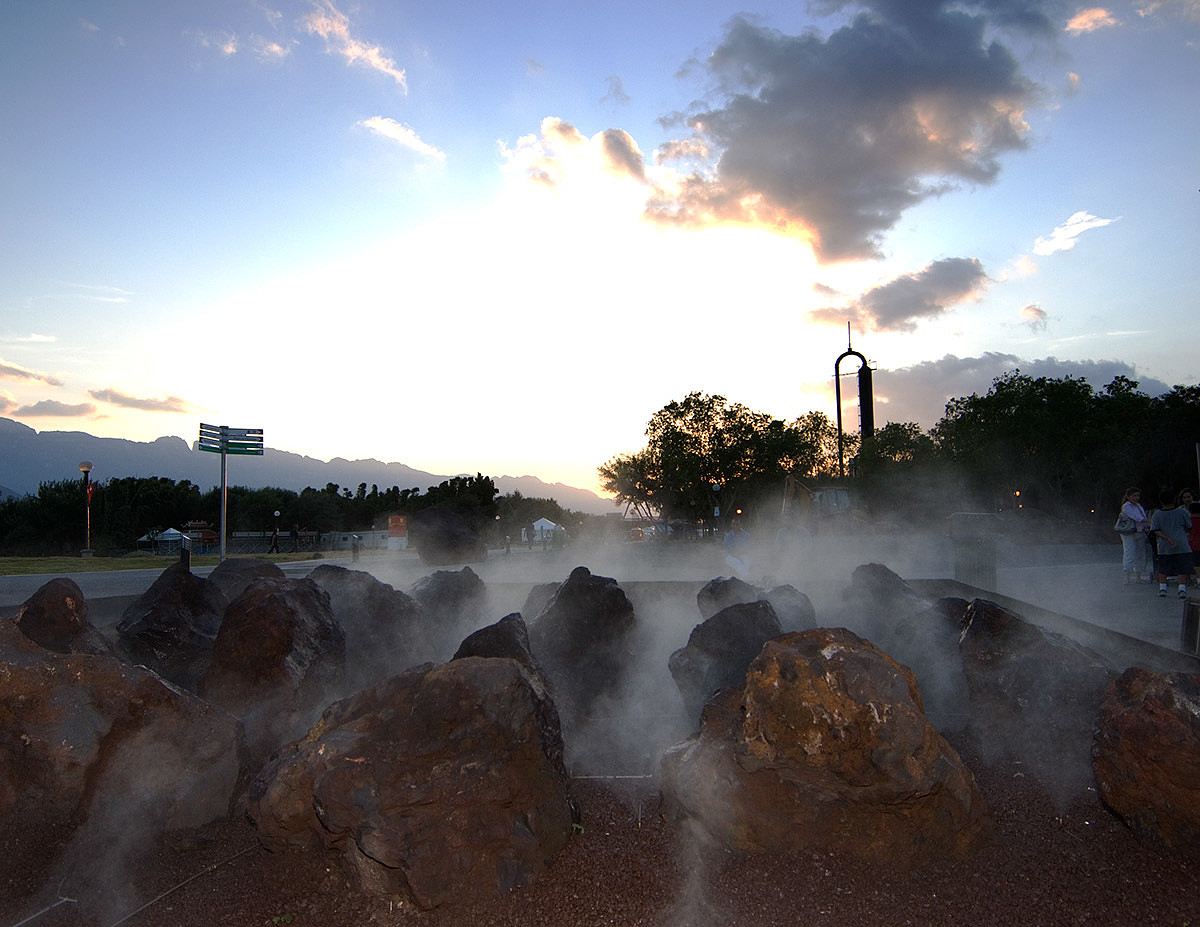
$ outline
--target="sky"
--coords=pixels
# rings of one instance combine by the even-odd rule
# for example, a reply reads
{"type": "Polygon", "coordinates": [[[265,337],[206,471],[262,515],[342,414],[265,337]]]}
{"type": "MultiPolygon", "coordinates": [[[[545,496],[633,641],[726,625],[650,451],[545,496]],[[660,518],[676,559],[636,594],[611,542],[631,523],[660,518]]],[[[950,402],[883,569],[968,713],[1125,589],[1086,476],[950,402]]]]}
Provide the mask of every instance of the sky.
{"type": "MultiPolygon", "coordinates": [[[[1200,245],[1200,0],[1140,0],[1099,6],[1032,0],[812,2],[410,2],[402,0],[195,0],[184,5],[135,0],[21,0],[6,7],[0,48],[0,414],[34,428],[149,441],[170,434],[195,442],[200,423],[264,429],[266,446],[320,458],[379,458],[442,474],[528,475],[596,490],[599,465],[644,446],[649,417],[695,390],[788,420],[817,410],[836,420],[834,364],[851,347],[874,368],[875,420],[935,425],[950,398],[984,393],[1002,373],[1085,377],[1097,389],[1125,374],[1151,395],[1200,379],[1198,276],[1200,245]]],[[[858,429],[856,356],[841,362],[844,428],[858,429]]]]}

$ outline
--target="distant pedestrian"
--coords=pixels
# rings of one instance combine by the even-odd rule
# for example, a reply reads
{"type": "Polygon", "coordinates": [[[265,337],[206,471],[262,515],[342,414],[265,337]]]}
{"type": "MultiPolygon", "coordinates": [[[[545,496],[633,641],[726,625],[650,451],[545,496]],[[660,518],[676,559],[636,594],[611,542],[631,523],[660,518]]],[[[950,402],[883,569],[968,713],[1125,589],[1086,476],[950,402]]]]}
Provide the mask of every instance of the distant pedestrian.
{"type": "Polygon", "coordinates": [[[1123,550],[1122,567],[1125,585],[1134,582],[1150,582],[1150,568],[1147,564],[1149,550],[1145,536],[1149,526],[1149,518],[1145,509],[1141,502],[1141,491],[1134,486],[1125,491],[1120,510],[1119,528],[1121,524],[1129,525],[1127,530],[1118,532],[1121,538],[1123,550]]]}
{"type": "Polygon", "coordinates": [[[536,530],[533,524],[529,522],[523,529],[524,539],[527,545],[527,549],[532,550],[533,545],[535,538],[536,530]]]}
{"type": "Polygon", "coordinates": [[[749,553],[750,535],[741,525],[740,519],[735,518],[725,536],[723,542],[726,562],[732,569],[736,577],[743,579],[748,579],[751,566],[749,553]]]}
{"type": "Polygon", "coordinates": [[[292,543],[292,548],[293,552],[299,552],[299,541],[300,535],[298,523],[294,524],[290,532],[290,536],[292,543]]]}
{"type": "Polygon", "coordinates": [[[280,553],[279,544],[279,533],[277,525],[272,531],[268,553],[280,553]]]}
{"type": "Polygon", "coordinates": [[[1167,582],[1169,577],[1176,576],[1178,583],[1178,595],[1184,599],[1187,594],[1187,581],[1192,571],[1193,559],[1188,538],[1192,525],[1190,513],[1178,505],[1175,496],[1169,491],[1165,491],[1160,495],[1161,508],[1153,513],[1150,529],[1156,540],[1158,548],[1157,579],[1160,585],[1159,597],[1167,596],[1167,582]]]}

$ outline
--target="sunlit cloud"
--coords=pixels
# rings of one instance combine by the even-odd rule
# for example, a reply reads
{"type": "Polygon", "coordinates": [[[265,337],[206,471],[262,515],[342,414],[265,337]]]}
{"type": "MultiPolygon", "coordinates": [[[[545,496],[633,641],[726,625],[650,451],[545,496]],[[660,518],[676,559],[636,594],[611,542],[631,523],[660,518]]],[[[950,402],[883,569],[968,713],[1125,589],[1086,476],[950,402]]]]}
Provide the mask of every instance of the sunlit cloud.
{"type": "Polygon", "coordinates": [[[77,284],[69,284],[72,292],[66,295],[66,298],[75,299],[85,299],[89,301],[122,304],[129,303],[135,294],[130,291],[118,287],[107,285],[77,284]]]}
{"type": "Polygon", "coordinates": [[[63,386],[62,380],[52,375],[31,370],[22,366],[5,361],[0,357],[0,377],[22,380],[42,382],[51,386],[63,386]]]}
{"type": "Polygon", "coordinates": [[[1047,325],[1048,315],[1041,307],[1035,304],[1029,304],[1022,308],[1020,315],[1023,323],[1029,326],[1030,329],[1035,332],[1044,331],[1047,325]]]}
{"type": "Polygon", "coordinates": [[[72,404],[64,403],[54,400],[42,400],[36,403],[20,406],[11,413],[18,417],[30,418],[49,417],[58,417],[65,418],[90,416],[96,414],[96,407],[89,403],[72,404]]]}
{"type": "Polygon", "coordinates": [[[1073,249],[1079,236],[1089,230],[1106,226],[1117,220],[1096,217],[1085,211],[1079,211],[1070,216],[1064,224],[1055,228],[1049,236],[1037,238],[1032,250],[1035,254],[1046,256],[1059,252],[1073,249]]]}
{"type": "Polygon", "coordinates": [[[8,415],[13,414],[18,405],[12,396],[6,392],[0,391],[0,415],[8,415]]]}
{"type": "Polygon", "coordinates": [[[251,35],[250,42],[254,54],[259,60],[269,62],[279,61],[289,56],[292,50],[291,46],[256,35],[251,35]]]}
{"type": "Polygon", "coordinates": [[[147,411],[156,411],[178,413],[191,411],[189,405],[182,398],[171,396],[159,399],[152,399],[133,397],[112,389],[90,390],[89,394],[96,400],[126,408],[147,411]]]}
{"type": "Polygon", "coordinates": [[[196,40],[202,48],[215,51],[223,57],[233,57],[239,50],[239,42],[236,34],[225,32],[212,34],[200,33],[196,34],[196,40]]]}
{"type": "Polygon", "coordinates": [[[919,272],[901,276],[870,290],[845,307],[824,307],[808,312],[806,316],[809,321],[820,324],[857,323],[858,330],[895,331],[910,332],[915,330],[918,321],[938,318],[955,305],[979,299],[989,280],[978,259],[952,258],[934,262],[919,272]]]}
{"type": "Polygon", "coordinates": [[[406,74],[380,47],[363,42],[351,35],[349,18],[327,0],[323,0],[302,21],[308,32],[324,39],[328,51],[339,55],[350,65],[360,65],[390,77],[407,92],[406,74]]]}
{"type": "Polygon", "coordinates": [[[1102,8],[1091,8],[1078,11],[1068,22],[1065,28],[1068,33],[1073,34],[1089,33],[1119,25],[1118,21],[1109,10],[1102,8]]]}
{"type": "Polygon", "coordinates": [[[56,343],[57,339],[55,336],[36,333],[31,333],[27,335],[19,336],[0,337],[0,343],[17,344],[49,344],[56,343]]]}
{"type": "Polygon", "coordinates": [[[412,151],[422,156],[444,161],[446,157],[444,152],[420,139],[416,132],[408,126],[387,117],[376,116],[359,122],[359,125],[412,151]]]}

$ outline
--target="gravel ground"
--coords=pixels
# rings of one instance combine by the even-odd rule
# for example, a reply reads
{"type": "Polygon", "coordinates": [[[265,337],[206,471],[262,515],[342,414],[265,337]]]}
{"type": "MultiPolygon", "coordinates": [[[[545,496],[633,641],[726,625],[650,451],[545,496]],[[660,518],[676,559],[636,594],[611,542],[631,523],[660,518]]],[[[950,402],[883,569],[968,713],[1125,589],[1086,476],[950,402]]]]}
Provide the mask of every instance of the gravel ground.
{"type": "Polygon", "coordinates": [[[1090,794],[1062,809],[1015,762],[1003,761],[987,769],[960,747],[994,816],[992,841],[968,859],[908,871],[899,859],[885,867],[826,852],[737,856],[697,847],[666,813],[653,783],[645,780],[579,780],[575,785],[585,825],[540,880],[486,905],[423,913],[361,894],[326,860],[263,851],[249,822],[229,821],[175,836],[147,849],[131,875],[111,878],[107,901],[54,901],[73,895],[72,878],[39,893],[52,845],[30,842],[32,834],[0,834],[5,884],[0,896],[0,927],[118,927],[244,925],[421,925],[425,927],[517,927],[622,925],[746,927],[904,925],[1171,925],[1200,924],[1200,848],[1165,850],[1144,846],[1090,794]]]}

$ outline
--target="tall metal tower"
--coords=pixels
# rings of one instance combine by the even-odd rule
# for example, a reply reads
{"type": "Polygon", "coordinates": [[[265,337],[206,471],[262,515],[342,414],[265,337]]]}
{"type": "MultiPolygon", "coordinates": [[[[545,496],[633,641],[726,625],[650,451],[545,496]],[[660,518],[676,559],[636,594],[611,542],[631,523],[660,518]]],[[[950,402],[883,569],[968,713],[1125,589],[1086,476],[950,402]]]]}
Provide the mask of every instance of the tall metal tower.
{"type": "Polygon", "coordinates": [[[835,395],[837,410],[839,465],[839,476],[845,476],[841,393],[840,388],[840,364],[846,357],[857,357],[861,363],[857,372],[859,384],[860,437],[863,442],[871,437],[874,429],[872,372],[864,355],[852,349],[850,337],[850,323],[847,322],[848,348],[835,361],[835,395]]]}

